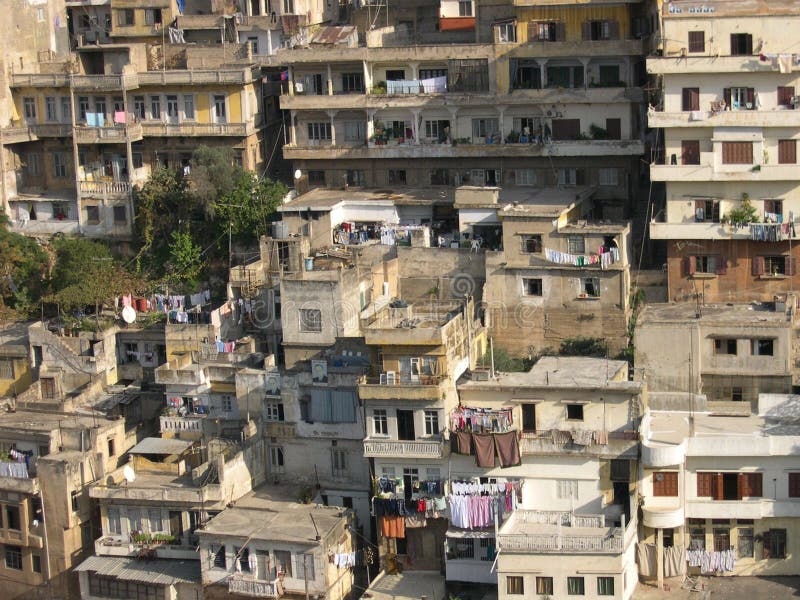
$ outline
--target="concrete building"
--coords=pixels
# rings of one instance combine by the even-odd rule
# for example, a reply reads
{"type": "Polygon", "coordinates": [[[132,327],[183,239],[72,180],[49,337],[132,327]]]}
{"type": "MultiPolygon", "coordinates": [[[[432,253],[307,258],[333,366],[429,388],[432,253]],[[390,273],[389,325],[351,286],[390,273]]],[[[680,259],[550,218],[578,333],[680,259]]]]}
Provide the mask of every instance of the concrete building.
{"type": "Polygon", "coordinates": [[[721,305],[714,304],[698,305],[691,303],[663,305],[648,305],[638,317],[634,340],[636,368],[652,392],[664,392],[702,394],[707,397],[709,410],[716,408],[748,413],[756,411],[760,393],[791,393],[795,375],[795,297],[791,293],[788,298],[779,299],[773,304],[721,305]],[[679,348],[683,350],[668,352],[665,348],[679,348]]]}
{"type": "Polygon", "coordinates": [[[381,188],[426,187],[441,189],[459,185],[500,186],[599,185],[605,217],[624,217],[638,184],[638,156],[643,152],[642,65],[641,3],[537,2],[535,7],[512,2],[459,2],[442,0],[368,4],[348,15],[366,39],[355,48],[345,35],[329,36],[277,51],[277,61],[288,66],[288,86],[280,99],[281,108],[290,113],[288,141],[283,154],[302,173],[299,188],[352,186],[381,188]]]}
{"type": "Polygon", "coordinates": [[[349,554],[355,551],[351,529],[351,516],[348,510],[301,502],[286,494],[287,487],[262,486],[242,498],[233,506],[215,517],[200,531],[199,556],[202,569],[203,595],[207,598],[266,597],[270,598],[311,596],[335,600],[345,600],[352,591],[353,573],[349,568],[342,568],[330,559],[335,555],[349,554]]]}
{"type": "Polygon", "coordinates": [[[676,302],[702,298],[708,302],[771,301],[773,296],[793,289],[797,249],[790,243],[796,238],[794,224],[797,207],[798,182],[795,145],[800,125],[795,119],[797,66],[795,55],[784,54],[797,44],[798,4],[789,0],[770,4],[769,10],[760,10],[754,2],[710,2],[700,12],[692,2],[679,0],[662,4],[663,46],[659,55],[647,59],[647,70],[661,81],[661,100],[648,111],[648,126],[658,129],[663,152],[650,171],[652,181],[666,182],[666,208],[650,225],[651,239],[666,240],[669,299],[676,302]]]}
{"type": "Polygon", "coordinates": [[[489,329],[497,345],[513,354],[530,356],[557,349],[563,340],[577,336],[602,338],[606,341],[609,356],[617,355],[628,344],[627,327],[630,310],[630,270],[631,230],[629,221],[597,220],[597,187],[574,188],[508,189],[490,189],[460,188],[456,190],[456,204],[462,229],[467,229],[478,235],[491,225],[502,228],[497,249],[486,253],[486,284],[483,298],[489,329]]]}
{"type": "Polygon", "coordinates": [[[0,398],[14,398],[28,389],[33,381],[33,370],[30,363],[28,345],[27,327],[23,324],[9,324],[0,328],[0,398]]]}
{"type": "Polygon", "coordinates": [[[642,461],[641,486],[643,523],[640,540],[657,547],[647,576],[660,579],[663,574],[662,548],[679,546],[698,553],[696,558],[689,556],[688,569],[690,574],[716,572],[721,575],[777,575],[797,573],[798,514],[797,504],[799,476],[796,472],[798,440],[796,395],[760,394],[756,414],[735,417],[709,412],[654,411],[647,413],[642,423],[642,461]],[[712,568],[708,560],[721,553],[733,554],[736,561],[715,562],[712,568]]]}

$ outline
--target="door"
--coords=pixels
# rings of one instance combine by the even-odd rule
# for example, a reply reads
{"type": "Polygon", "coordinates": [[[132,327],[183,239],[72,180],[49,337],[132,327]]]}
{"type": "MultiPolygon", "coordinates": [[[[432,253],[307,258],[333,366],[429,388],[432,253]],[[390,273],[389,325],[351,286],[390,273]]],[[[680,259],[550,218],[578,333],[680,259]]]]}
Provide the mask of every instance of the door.
{"type": "Polygon", "coordinates": [[[213,95],[213,110],[214,122],[222,124],[227,123],[226,101],[224,95],[213,95]]]}
{"type": "Polygon", "coordinates": [[[621,119],[617,118],[606,118],[606,126],[607,138],[610,140],[621,140],[621,119]]]}
{"type": "Polygon", "coordinates": [[[536,432],[536,417],[535,412],[536,404],[521,404],[522,412],[522,432],[536,432]]]}
{"type": "Polygon", "coordinates": [[[410,359],[410,380],[413,382],[420,382],[420,358],[414,357],[410,359]]]}
{"type": "Polygon", "coordinates": [[[699,140],[683,140],[681,143],[681,147],[682,165],[700,165],[700,149],[699,140]]]}
{"type": "Polygon", "coordinates": [[[166,105],[167,117],[168,123],[173,124],[177,124],[179,120],[179,116],[178,99],[177,95],[166,95],[166,105]]]}
{"type": "Polygon", "coordinates": [[[169,511],[170,529],[170,534],[176,538],[180,538],[183,533],[183,528],[182,513],[179,511],[169,511]]]}
{"type": "Polygon", "coordinates": [[[416,439],[414,427],[414,411],[410,410],[396,410],[398,433],[398,439],[401,440],[412,441],[416,439]]]}
{"type": "Polygon", "coordinates": [[[552,136],[553,140],[577,140],[580,135],[580,119],[552,119],[552,136]]]}

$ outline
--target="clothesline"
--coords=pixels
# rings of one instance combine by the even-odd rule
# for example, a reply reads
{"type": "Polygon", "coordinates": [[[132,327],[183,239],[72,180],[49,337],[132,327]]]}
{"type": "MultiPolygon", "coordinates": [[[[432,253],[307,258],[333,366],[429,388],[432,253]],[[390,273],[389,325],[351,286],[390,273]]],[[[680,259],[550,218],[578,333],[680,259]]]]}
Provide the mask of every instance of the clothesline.
{"type": "Polygon", "coordinates": [[[461,431],[487,433],[490,432],[505,432],[513,425],[512,408],[495,409],[463,407],[459,407],[451,413],[451,432],[457,432],[461,431]]]}
{"type": "Polygon", "coordinates": [[[451,436],[452,453],[467,455],[475,454],[476,460],[476,465],[485,468],[495,468],[495,457],[501,468],[517,466],[521,463],[518,435],[516,431],[511,431],[503,433],[489,433],[483,434],[460,431],[451,436]]]}
{"type": "Polygon", "coordinates": [[[736,555],[733,549],[722,551],[688,550],[686,554],[688,566],[693,567],[700,567],[701,573],[706,573],[732,571],[735,569],[736,555]]]}
{"type": "Polygon", "coordinates": [[[608,249],[600,247],[598,254],[586,255],[576,255],[547,248],[544,249],[545,259],[551,262],[562,264],[577,266],[585,266],[600,265],[601,269],[606,269],[620,260],[619,251],[617,247],[612,247],[608,249]]]}

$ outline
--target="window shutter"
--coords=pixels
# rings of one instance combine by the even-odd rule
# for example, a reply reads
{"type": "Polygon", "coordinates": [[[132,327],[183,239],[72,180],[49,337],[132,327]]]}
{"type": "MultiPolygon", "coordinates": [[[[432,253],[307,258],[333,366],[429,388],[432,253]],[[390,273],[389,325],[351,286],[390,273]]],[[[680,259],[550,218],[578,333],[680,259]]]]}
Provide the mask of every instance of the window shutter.
{"type": "Polygon", "coordinates": [[[715,500],[723,500],[724,498],[723,473],[716,473],[713,477],[713,496],[715,500]]]}
{"type": "Polygon", "coordinates": [[[762,478],[762,473],[749,473],[749,489],[751,497],[763,497],[762,478]]]}
{"type": "Polygon", "coordinates": [[[785,269],[786,275],[793,276],[796,274],[796,259],[793,257],[788,257],[788,255],[785,259],[785,269]]]}
{"type": "Polygon", "coordinates": [[[614,40],[619,39],[620,32],[619,23],[618,21],[609,21],[609,39],[614,40]]]}
{"type": "Polygon", "coordinates": [[[576,169],[576,185],[584,185],[585,183],[585,173],[583,169],[576,169]]]}
{"type": "Polygon", "coordinates": [[[684,276],[689,276],[693,275],[696,271],[696,256],[687,256],[683,258],[684,270],[684,276]]]}
{"type": "Polygon", "coordinates": [[[778,86],[777,91],[777,102],[779,106],[790,106],[792,102],[791,101],[795,94],[795,90],[794,86],[778,86]]]}
{"type": "Polygon", "coordinates": [[[778,160],[779,164],[794,164],[797,162],[796,157],[796,140],[790,139],[778,141],[778,160]]]}
{"type": "Polygon", "coordinates": [[[716,273],[719,275],[725,275],[727,272],[727,260],[725,256],[718,256],[717,262],[716,273]]]}
{"type": "Polygon", "coordinates": [[[746,91],[746,102],[751,105],[749,106],[753,109],[755,109],[755,92],[754,88],[747,88],[746,91]]]}
{"type": "Polygon", "coordinates": [[[723,98],[725,102],[727,107],[731,107],[731,89],[729,88],[724,88],[723,91],[723,98]]]}
{"type": "Polygon", "coordinates": [[[741,500],[743,497],[750,496],[749,489],[749,485],[748,474],[742,473],[737,474],[737,499],[741,500]]]}
{"type": "Polygon", "coordinates": [[[711,489],[711,481],[712,473],[699,472],[697,475],[697,496],[704,497],[713,496],[711,489]]]}
{"type": "Polygon", "coordinates": [[[566,37],[566,24],[563,22],[556,22],[556,41],[565,41],[566,37]]]}
{"type": "Polygon", "coordinates": [[[757,276],[764,275],[765,269],[765,262],[763,257],[753,257],[752,262],[752,275],[757,276]]]}
{"type": "Polygon", "coordinates": [[[591,25],[589,21],[584,21],[582,24],[582,39],[586,41],[591,39],[591,25]]]}
{"type": "Polygon", "coordinates": [[[528,41],[533,42],[538,40],[538,22],[534,21],[530,21],[528,24],[528,41]]]}
{"type": "Polygon", "coordinates": [[[767,531],[763,532],[762,537],[763,541],[762,558],[765,559],[769,559],[771,556],[771,531],[767,531]]]}

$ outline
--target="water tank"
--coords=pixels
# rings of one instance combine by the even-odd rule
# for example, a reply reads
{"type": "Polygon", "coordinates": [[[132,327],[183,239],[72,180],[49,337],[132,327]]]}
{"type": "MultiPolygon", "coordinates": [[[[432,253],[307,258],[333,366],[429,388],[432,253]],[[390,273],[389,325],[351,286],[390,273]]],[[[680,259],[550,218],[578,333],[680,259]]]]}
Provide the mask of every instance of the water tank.
{"type": "Polygon", "coordinates": [[[273,238],[280,239],[285,239],[289,237],[288,223],[284,221],[278,221],[273,224],[273,238]]]}

